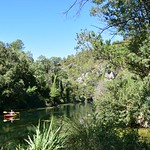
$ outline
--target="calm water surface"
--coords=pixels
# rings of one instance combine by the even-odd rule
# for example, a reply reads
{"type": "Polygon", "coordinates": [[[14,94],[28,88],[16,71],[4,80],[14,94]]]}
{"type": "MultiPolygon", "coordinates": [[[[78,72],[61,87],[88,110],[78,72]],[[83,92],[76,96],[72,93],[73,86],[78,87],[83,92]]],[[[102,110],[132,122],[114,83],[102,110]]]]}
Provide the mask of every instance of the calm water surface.
{"type": "Polygon", "coordinates": [[[26,136],[33,131],[33,125],[37,126],[36,125],[38,124],[39,120],[50,120],[50,119],[52,116],[57,119],[62,119],[65,117],[67,117],[72,118],[73,116],[80,115],[90,114],[92,112],[91,108],[91,104],[69,104],[67,105],[63,105],[56,108],[46,108],[27,110],[21,111],[19,117],[18,115],[17,120],[11,121],[13,122],[9,121],[4,122],[4,116],[0,116],[0,147],[2,147],[4,145],[10,144],[11,142],[13,143],[14,141],[20,143],[21,141],[25,141],[23,140],[28,137],[26,136]]]}

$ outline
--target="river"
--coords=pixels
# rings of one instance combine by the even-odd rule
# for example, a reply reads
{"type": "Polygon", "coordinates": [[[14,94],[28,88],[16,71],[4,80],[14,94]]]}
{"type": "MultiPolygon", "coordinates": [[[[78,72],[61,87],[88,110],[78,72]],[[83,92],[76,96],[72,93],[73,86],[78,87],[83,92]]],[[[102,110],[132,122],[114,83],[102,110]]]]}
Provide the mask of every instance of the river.
{"type": "Polygon", "coordinates": [[[63,105],[56,107],[51,107],[28,110],[24,110],[20,111],[20,113],[16,118],[16,120],[10,121],[4,121],[4,116],[0,116],[0,147],[5,146],[9,144],[15,143],[17,144],[24,141],[25,138],[27,138],[27,135],[31,133],[33,130],[33,125],[35,126],[40,122],[38,121],[50,120],[50,119],[53,115],[53,118],[58,119],[68,117],[68,118],[72,118],[77,115],[81,115],[84,116],[85,114],[89,114],[92,112],[91,105],[89,104],[85,104],[81,103],[79,104],[69,104],[63,105]]]}

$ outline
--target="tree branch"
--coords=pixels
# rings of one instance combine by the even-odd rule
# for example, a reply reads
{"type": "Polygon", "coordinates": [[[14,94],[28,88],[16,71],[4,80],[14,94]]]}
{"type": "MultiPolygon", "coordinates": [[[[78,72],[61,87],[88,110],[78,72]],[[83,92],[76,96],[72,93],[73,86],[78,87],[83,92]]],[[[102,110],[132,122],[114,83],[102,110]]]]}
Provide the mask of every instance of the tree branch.
{"type": "Polygon", "coordinates": [[[80,1],[79,4],[79,8],[76,13],[76,15],[79,14],[82,9],[87,2],[91,0],[75,0],[71,6],[62,14],[65,14],[67,16],[70,10],[76,5],[78,1],[80,1]]]}
{"type": "Polygon", "coordinates": [[[75,0],[73,4],[63,13],[67,16],[69,12],[76,4],[78,0],[75,0]]]}

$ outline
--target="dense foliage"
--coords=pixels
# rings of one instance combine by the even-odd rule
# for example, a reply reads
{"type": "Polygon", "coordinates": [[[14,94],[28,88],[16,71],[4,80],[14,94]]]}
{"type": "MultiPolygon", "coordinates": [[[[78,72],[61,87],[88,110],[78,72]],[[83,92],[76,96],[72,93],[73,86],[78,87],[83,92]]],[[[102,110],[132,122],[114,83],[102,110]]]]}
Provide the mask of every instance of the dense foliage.
{"type": "MultiPolygon", "coordinates": [[[[32,68],[33,60],[30,54],[31,53],[25,53],[22,51],[23,47],[23,44],[21,40],[16,40],[18,41],[13,42],[10,44],[5,44],[1,42],[0,47],[0,61],[1,59],[0,68],[0,73],[1,71],[0,78],[0,104],[1,109],[6,109],[28,107],[28,105],[32,105],[32,103],[35,99],[32,98],[37,98],[37,87],[36,79],[35,79],[33,70],[32,68]]],[[[41,102],[37,99],[36,104],[37,104],[41,102]]]]}
{"type": "MultiPolygon", "coordinates": [[[[122,149],[116,144],[125,141],[124,145],[121,145],[123,149],[142,149],[143,143],[141,144],[138,140],[138,132],[133,131],[131,127],[141,127],[150,128],[150,10],[150,4],[148,0],[138,0],[128,1],[124,0],[116,1],[92,0],[94,6],[91,10],[91,15],[98,17],[103,18],[108,25],[104,28],[98,28],[103,32],[107,29],[111,28],[115,29],[114,34],[120,34],[125,38],[121,41],[117,41],[113,42],[109,41],[103,41],[101,35],[93,31],[83,30],[77,36],[76,54],[63,59],[57,57],[47,58],[41,55],[35,62],[30,53],[25,53],[23,50],[23,44],[21,40],[18,40],[9,44],[7,44],[0,42],[0,110],[16,108],[14,109],[39,107],[56,105],[64,103],[77,102],[94,102],[97,106],[95,110],[97,114],[96,117],[91,118],[90,123],[83,120],[82,122],[70,122],[71,126],[69,132],[66,132],[68,139],[67,148],[69,149],[82,147],[82,149],[99,149],[96,147],[101,147],[101,149],[122,149]],[[130,127],[133,132],[129,132],[126,127],[130,127]],[[76,147],[72,147],[72,143],[76,143],[76,147]],[[129,144],[128,137],[133,143],[129,144]],[[110,145],[108,145],[108,141],[112,142],[110,145]],[[100,137],[105,137],[105,141],[100,137]],[[119,132],[119,129],[125,129],[119,132]]],[[[33,139],[27,142],[32,146],[37,141],[36,136],[43,138],[41,134],[37,134],[33,139]]]]}

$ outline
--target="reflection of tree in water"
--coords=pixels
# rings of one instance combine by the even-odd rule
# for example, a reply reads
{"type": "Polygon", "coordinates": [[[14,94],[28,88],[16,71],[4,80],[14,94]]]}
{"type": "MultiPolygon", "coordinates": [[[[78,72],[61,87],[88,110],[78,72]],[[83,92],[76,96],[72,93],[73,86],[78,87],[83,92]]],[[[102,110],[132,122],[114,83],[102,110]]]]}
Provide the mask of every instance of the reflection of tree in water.
{"type": "Polygon", "coordinates": [[[92,104],[84,103],[80,103],[76,104],[68,104],[60,106],[54,108],[49,111],[50,117],[50,118],[53,117],[57,118],[62,117],[72,118],[74,116],[78,116],[76,115],[82,116],[86,115],[92,112],[91,105],[92,104]]]}
{"type": "Polygon", "coordinates": [[[71,116],[71,106],[67,105],[65,106],[64,107],[64,111],[65,109],[64,116],[65,117],[70,118],[71,116]]]}

